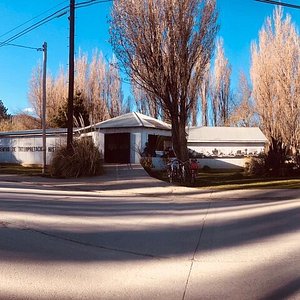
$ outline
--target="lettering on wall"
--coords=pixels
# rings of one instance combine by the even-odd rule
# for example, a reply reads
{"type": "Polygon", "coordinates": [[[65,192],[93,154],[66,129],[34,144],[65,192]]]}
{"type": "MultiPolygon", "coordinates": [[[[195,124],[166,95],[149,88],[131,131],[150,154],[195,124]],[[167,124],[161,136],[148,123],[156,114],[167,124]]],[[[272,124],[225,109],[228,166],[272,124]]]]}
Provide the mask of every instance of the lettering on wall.
{"type": "Polygon", "coordinates": [[[12,147],[0,147],[0,152],[8,152],[12,151],[11,148],[12,147]]]}
{"type": "MultiPolygon", "coordinates": [[[[36,146],[16,147],[0,146],[0,152],[35,152],[41,152],[43,151],[43,147],[41,146],[36,146]]],[[[55,152],[56,147],[48,147],[47,150],[52,153],[55,152]]]]}
{"type": "Polygon", "coordinates": [[[21,152],[38,152],[43,151],[43,147],[32,147],[28,146],[30,147],[18,147],[18,151],[21,152]]]}

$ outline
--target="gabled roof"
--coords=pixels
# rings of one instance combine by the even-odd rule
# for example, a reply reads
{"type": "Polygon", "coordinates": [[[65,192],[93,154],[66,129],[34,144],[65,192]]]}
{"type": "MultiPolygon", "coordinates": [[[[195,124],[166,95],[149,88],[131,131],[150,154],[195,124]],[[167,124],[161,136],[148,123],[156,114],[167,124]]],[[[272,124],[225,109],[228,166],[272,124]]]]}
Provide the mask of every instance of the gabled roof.
{"type": "Polygon", "coordinates": [[[188,142],[267,142],[267,139],[260,129],[257,127],[191,127],[187,129],[188,137],[188,142]]]}
{"type": "Polygon", "coordinates": [[[132,112],[98,123],[92,127],[101,129],[114,128],[123,128],[142,127],[160,129],[166,130],[170,130],[171,126],[168,124],[164,122],[148,116],[139,113],[133,112],[132,112]]]}

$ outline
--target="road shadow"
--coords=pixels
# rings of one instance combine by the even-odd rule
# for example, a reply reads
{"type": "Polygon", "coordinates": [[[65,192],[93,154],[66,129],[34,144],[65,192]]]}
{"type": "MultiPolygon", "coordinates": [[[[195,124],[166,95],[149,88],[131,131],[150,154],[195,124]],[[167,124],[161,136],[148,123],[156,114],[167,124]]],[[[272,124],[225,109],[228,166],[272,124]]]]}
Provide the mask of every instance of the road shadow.
{"type": "MultiPolygon", "coordinates": [[[[140,254],[129,258],[134,260],[143,258],[143,256],[164,257],[170,257],[188,255],[193,252],[201,233],[202,237],[198,252],[204,252],[237,247],[257,242],[270,238],[298,232],[300,228],[300,208],[296,200],[291,199],[271,201],[261,201],[257,200],[249,201],[215,201],[211,202],[183,201],[170,201],[127,198],[113,201],[109,199],[98,201],[90,198],[82,199],[75,199],[69,198],[65,200],[39,199],[14,199],[0,200],[0,209],[3,213],[24,214],[29,217],[57,219],[61,221],[58,226],[53,225],[50,229],[41,229],[37,227],[15,228],[14,224],[1,229],[2,234],[7,230],[21,231],[25,229],[27,233],[38,235],[47,235],[54,239],[106,249],[114,249],[120,252],[125,251],[140,254]],[[200,232],[207,213],[219,218],[218,222],[205,224],[204,232],[200,232]],[[121,220],[110,226],[101,223],[102,219],[121,220]],[[74,220],[74,227],[64,226],[64,220],[68,220],[74,220]],[[210,237],[216,237],[221,232],[226,238],[214,239],[213,244],[210,237]],[[235,218],[226,217],[233,213],[235,214],[235,218]],[[245,217],[245,213],[253,211],[249,216],[245,217]],[[84,225],[92,222],[91,227],[84,225]]],[[[43,259],[43,252],[29,244],[19,242],[10,249],[2,236],[0,247],[0,251],[22,253],[26,255],[27,251],[33,259],[43,259]]],[[[68,253],[46,258],[56,260],[102,260],[102,257],[88,257],[73,255],[68,253]]],[[[118,259],[127,261],[128,255],[119,255],[118,259]]],[[[272,197],[273,191],[266,191],[265,196],[272,197]]]]}

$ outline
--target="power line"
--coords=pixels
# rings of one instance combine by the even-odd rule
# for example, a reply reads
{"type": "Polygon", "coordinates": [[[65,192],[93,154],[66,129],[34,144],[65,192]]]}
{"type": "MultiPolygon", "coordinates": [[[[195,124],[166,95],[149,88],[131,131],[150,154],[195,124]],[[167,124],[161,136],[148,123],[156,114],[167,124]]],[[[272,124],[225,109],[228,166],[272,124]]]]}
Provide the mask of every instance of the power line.
{"type": "Polygon", "coordinates": [[[9,43],[22,36],[39,27],[47,23],[56,18],[58,18],[66,14],[69,10],[67,8],[69,7],[67,6],[57,11],[41,20],[34,24],[26,28],[20,32],[2,42],[0,42],[0,47],[5,46],[5,44],[9,43]]]}
{"type": "Polygon", "coordinates": [[[16,47],[29,49],[33,50],[37,50],[38,51],[42,50],[42,48],[40,48],[28,46],[16,44],[15,44],[8,43],[3,46],[12,46],[16,47]]]}
{"type": "Polygon", "coordinates": [[[263,3],[277,5],[291,8],[300,9],[300,6],[298,5],[293,4],[289,3],[283,2],[272,0],[254,0],[254,1],[263,3]]]}
{"type": "Polygon", "coordinates": [[[67,0],[64,1],[56,5],[45,11],[34,17],[15,27],[1,35],[0,34],[0,38],[1,38],[6,35],[27,24],[34,20],[50,11],[59,6],[69,1],[67,0]]]}
{"type": "Polygon", "coordinates": [[[80,8],[89,6],[101,3],[104,3],[113,2],[113,0],[89,0],[91,1],[86,1],[78,3],[75,6],[75,8],[80,8]]]}
{"type": "MultiPolygon", "coordinates": [[[[0,42],[0,47],[2,47],[17,39],[35,29],[47,23],[56,18],[58,18],[64,15],[69,12],[69,6],[65,6],[50,15],[30,26],[26,28],[20,32],[16,34],[2,42],[0,42]]],[[[75,5],[75,8],[80,8],[102,3],[112,2],[114,0],[91,0],[87,1],[81,2],[75,5]]],[[[16,27],[0,36],[0,37],[6,35],[11,32],[20,27],[28,23],[39,16],[40,16],[46,13],[44,12],[37,16],[16,27]]],[[[64,1],[59,4],[60,5],[64,3],[68,1],[64,1]]],[[[53,9],[53,8],[48,10],[48,11],[53,9]]],[[[56,7],[59,5],[55,6],[56,7]]]]}

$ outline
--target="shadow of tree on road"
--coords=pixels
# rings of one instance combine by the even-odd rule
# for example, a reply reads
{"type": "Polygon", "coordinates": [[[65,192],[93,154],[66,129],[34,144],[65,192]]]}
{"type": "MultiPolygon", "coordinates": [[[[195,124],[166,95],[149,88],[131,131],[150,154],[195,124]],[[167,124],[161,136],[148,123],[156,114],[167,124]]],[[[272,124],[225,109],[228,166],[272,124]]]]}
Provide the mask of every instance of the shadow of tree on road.
{"type": "MultiPolygon", "coordinates": [[[[263,250],[267,240],[275,239],[299,233],[300,229],[300,208],[299,199],[295,193],[277,195],[277,191],[268,190],[254,194],[249,199],[241,193],[231,200],[227,193],[215,194],[213,200],[209,198],[191,199],[178,195],[173,199],[141,196],[108,197],[72,196],[62,197],[63,193],[55,196],[44,195],[41,189],[40,194],[32,195],[14,192],[15,196],[9,193],[0,200],[0,209],[2,216],[16,217],[15,222],[6,222],[0,214],[0,262],[16,262],[21,261],[42,263],[57,262],[62,263],[118,262],[116,263],[181,258],[191,260],[196,251],[197,259],[208,253],[214,253],[218,251],[239,249],[244,246],[257,244],[263,250]],[[32,219],[45,221],[46,223],[33,222],[32,219]]],[[[257,274],[263,274],[265,283],[268,288],[264,291],[265,299],[280,299],[298,292],[300,284],[297,270],[299,270],[299,251],[291,258],[291,263],[287,268],[283,263],[269,262],[245,274],[246,279],[256,280],[257,274]]],[[[227,274],[227,281],[233,282],[238,279],[227,274]]]]}

